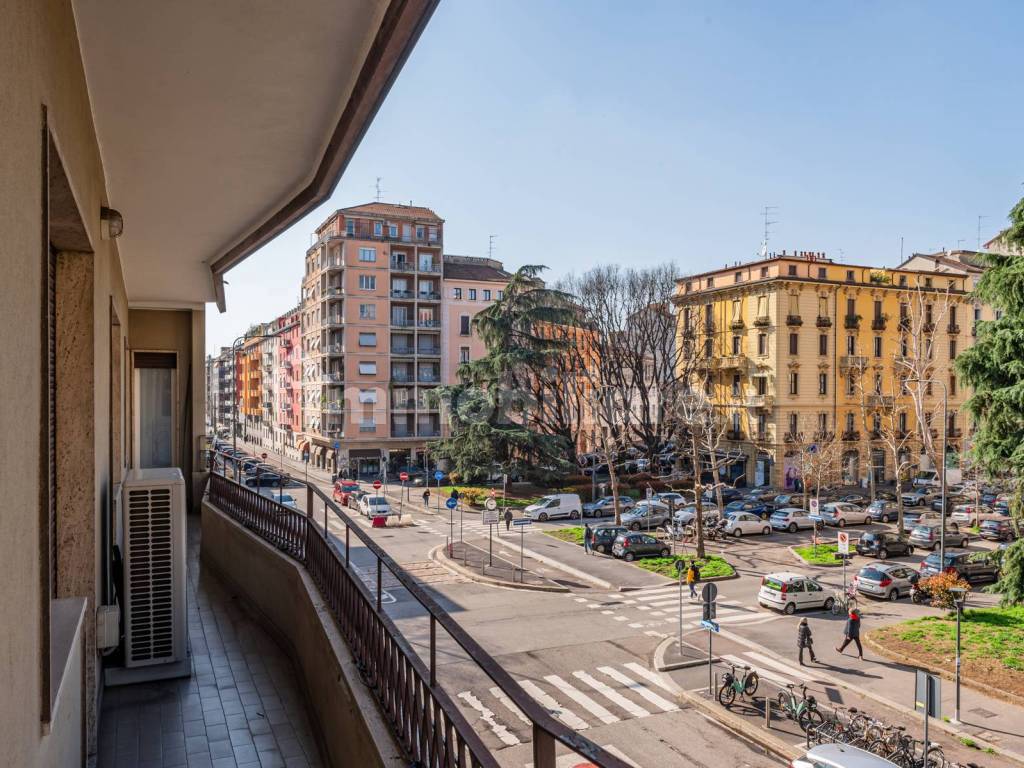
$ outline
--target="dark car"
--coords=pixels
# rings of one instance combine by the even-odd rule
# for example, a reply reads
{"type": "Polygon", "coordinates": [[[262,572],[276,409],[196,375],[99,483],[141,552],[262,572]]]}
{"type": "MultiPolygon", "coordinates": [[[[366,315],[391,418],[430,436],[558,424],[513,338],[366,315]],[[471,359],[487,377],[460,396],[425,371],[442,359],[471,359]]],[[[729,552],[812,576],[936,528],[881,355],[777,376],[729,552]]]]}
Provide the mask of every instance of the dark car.
{"type": "Polygon", "coordinates": [[[629,530],[624,526],[611,524],[609,525],[598,525],[593,527],[593,532],[592,545],[594,550],[600,553],[610,553],[616,538],[621,534],[625,534],[629,530]]]}
{"type": "MultiPolygon", "coordinates": [[[[742,498],[742,492],[736,488],[730,487],[724,487],[721,489],[722,503],[727,504],[742,498]]],[[[703,500],[717,502],[717,492],[714,490],[706,490],[703,495],[703,500]]]]}
{"type": "Polygon", "coordinates": [[[612,546],[612,554],[627,561],[631,561],[637,558],[649,556],[660,557],[667,557],[671,554],[669,547],[663,542],[645,533],[639,532],[628,532],[617,535],[612,546]]]}
{"type": "Polygon", "coordinates": [[[876,557],[880,560],[884,560],[893,555],[910,555],[914,553],[914,548],[906,537],[902,537],[895,533],[883,532],[868,532],[861,536],[856,545],[857,554],[868,557],[876,557]]]}
{"type": "Polygon", "coordinates": [[[898,508],[895,501],[880,499],[876,498],[866,509],[872,520],[887,523],[891,520],[898,520],[898,508]]]}
{"type": "MultiPolygon", "coordinates": [[[[953,573],[969,582],[986,581],[996,581],[999,576],[999,568],[997,564],[986,552],[970,552],[959,550],[946,550],[942,570],[953,573]]],[[[921,578],[931,576],[940,572],[940,556],[938,552],[933,552],[921,563],[920,570],[921,578]]]]}
{"type": "Polygon", "coordinates": [[[279,487],[286,484],[286,479],[279,474],[271,472],[261,472],[258,476],[254,475],[245,479],[245,485],[249,487],[279,487]]]}
{"type": "Polygon", "coordinates": [[[1015,538],[1015,532],[1009,520],[989,519],[982,522],[980,526],[980,536],[985,539],[995,541],[1013,541],[1015,538]]]}
{"type": "Polygon", "coordinates": [[[747,513],[757,515],[763,520],[768,520],[774,508],[770,510],[766,504],[755,501],[748,501],[737,500],[728,503],[725,508],[725,515],[736,513],[747,513]]]}

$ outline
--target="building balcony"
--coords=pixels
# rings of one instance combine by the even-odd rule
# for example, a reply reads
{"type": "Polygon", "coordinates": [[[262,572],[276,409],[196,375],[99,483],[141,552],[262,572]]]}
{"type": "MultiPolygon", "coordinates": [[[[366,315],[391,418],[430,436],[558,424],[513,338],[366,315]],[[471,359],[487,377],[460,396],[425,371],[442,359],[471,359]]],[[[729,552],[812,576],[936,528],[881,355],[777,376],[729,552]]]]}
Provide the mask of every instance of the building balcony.
{"type": "Polygon", "coordinates": [[[927,321],[922,324],[922,332],[928,334],[934,332],[935,326],[934,322],[927,321]]]}
{"type": "Polygon", "coordinates": [[[391,407],[391,411],[412,411],[416,410],[416,401],[409,399],[411,400],[392,402],[391,407]]]}
{"type": "Polygon", "coordinates": [[[404,346],[392,345],[391,350],[391,354],[397,356],[413,356],[415,353],[415,348],[411,346],[404,346]]]}
{"type": "Polygon", "coordinates": [[[376,433],[378,425],[374,424],[359,424],[359,432],[364,434],[367,433],[376,433]]]}
{"type": "Polygon", "coordinates": [[[440,378],[439,374],[426,373],[420,372],[417,376],[417,382],[431,384],[440,382],[440,378]]]}
{"type": "Polygon", "coordinates": [[[336,439],[340,439],[344,437],[344,430],[340,427],[329,426],[321,428],[319,433],[326,438],[336,439]]]}
{"type": "Polygon", "coordinates": [[[386,227],[382,227],[380,231],[376,231],[372,226],[361,225],[345,229],[344,235],[335,235],[335,237],[342,237],[352,239],[399,243],[436,247],[442,245],[437,232],[432,238],[425,234],[423,237],[416,237],[415,233],[405,234],[400,230],[392,236],[386,227]]]}
{"type": "Polygon", "coordinates": [[[897,327],[899,331],[905,332],[910,331],[911,327],[911,320],[909,316],[903,315],[899,317],[897,327]]]}
{"type": "Polygon", "coordinates": [[[760,394],[756,395],[751,395],[746,397],[745,404],[746,408],[763,409],[771,409],[774,405],[774,396],[769,394],[760,394]]]}
{"type": "Polygon", "coordinates": [[[345,292],[343,286],[329,286],[324,289],[323,294],[325,298],[339,298],[343,296],[345,292]]]}
{"type": "Polygon", "coordinates": [[[787,315],[786,322],[787,326],[802,326],[802,319],[800,315],[787,315]]]}
{"type": "Polygon", "coordinates": [[[409,300],[413,299],[415,294],[411,290],[394,289],[390,289],[390,297],[394,299],[405,299],[409,300]]]}
{"type": "Polygon", "coordinates": [[[961,329],[958,324],[951,323],[947,325],[947,333],[950,335],[956,335],[960,333],[961,329]]]}
{"type": "Polygon", "coordinates": [[[414,381],[414,375],[410,372],[392,370],[390,376],[390,380],[393,382],[410,383],[414,381]]]}
{"type": "Polygon", "coordinates": [[[442,267],[440,263],[433,262],[429,263],[424,263],[418,264],[418,271],[423,273],[438,274],[442,272],[442,267]]]}
{"type": "Polygon", "coordinates": [[[868,436],[869,440],[873,441],[882,440],[882,434],[880,429],[873,429],[869,431],[868,436]]]}
{"type": "Polygon", "coordinates": [[[755,318],[754,323],[755,327],[761,328],[765,328],[770,326],[771,322],[771,317],[764,315],[766,316],[759,316],[755,318]]]}
{"type": "Polygon", "coordinates": [[[800,441],[800,437],[797,433],[791,432],[786,432],[784,435],[784,442],[789,443],[794,443],[800,441]]]}
{"type": "Polygon", "coordinates": [[[891,409],[895,403],[894,397],[877,394],[869,394],[866,398],[866,403],[870,408],[891,409]]]}
{"type": "Polygon", "coordinates": [[[440,431],[439,427],[429,426],[431,427],[417,427],[417,437],[431,438],[438,437],[440,436],[440,431]]]}
{"type": "Polygon", "coordinates": [[[407,259],[401,259],[391,258],[390,265],[392,271],[411,272],[416,272],[416,266],[415,262],[407,259]]]}
{"type": "Polygon", "coordinates": [[[867,356],[849,355],[840,356],[839,364],[840,370],[863,370],[867,364],[867,356]]]}
{"type": "Polygon", "coordinates": [[[408,438],[415,437],[415,430],[409,428],[409,427],[392,424],[391,429],[391,437],[396,438],[408,438]]]}
{"type": "Polygon", "coordinates": [[[888,316],[884,314],[872,317],[871,329],[877,331],[881,331],[886,329],[887,325],[888,316]]]}
{"type": "Polygon", "coordinates": [[[286,349],[290,349],[293,345],[292,340],[286,337],[279,338],[279,347],[286,349]]]}
{"type": "Polygon", "coordinates": [[[841,436],[841,440],[845,442],[854,442],[859,441],[860,437],[859,431],[855,430],[848,430],[843,432],[841,436]]]}
{"type": "Polygon", "coordinates": [[[826,442],[830,441],[834,439],[834,433],[830,431],[822,431],[818,430],[820,431],[815,432],[813,437],[816,442],[826,442]]]}
{"type": "Polygon", "coordinates": [[[343,410],[343,401],[333,401],[321,403],[320,408],[321,411],[327,413],[341,413],[343,410]]]}
{"type": "Polygon", "coordinates": [[[438,346],[434,347],[420,347],[416,349],[416,354],[420,356],[432,356],[436,357],[441,355],[441,348],[438,346]]]}
{"type": "Polygon", "coordinates": [[[328,316],[323,320],[322,327],[331,328],[339,328],[343,326],[345,322],[343,316],[328,316]]]}
{"type": "Polygon", "coordinates": [[[396,317],[392,316],[390,322],[391,327],[402,328],[410,328],[415,327],[415,323],[413,319],[406,317],[396,317]]]}
{"type": "Polygon", "coordinates": [[[427,292],[420,292],[416,294],[417,300],[421,302],[436,302],[441,300],[441,295],[437,292],[429,291],[427,292]]]}
{"type": "Polygon", "coordinates": [[[321,354],[328,355],[340,355],[344,353],[344,344],[326,344],[321,347],[321,354]]]}
{"type": "Polygon", "coordinates": [[[344,382],[344,374],[340,372],[328,372],[321,374],[320,379],[322,382],[330,384],[340,384],[344,382]]]}
{"type": "Polygon", "coordinates": [[[860,328],[861,316],[856,314],[852,315],[846,315],[844,318],[844,328],[850,330],[856,330],[860,328]]]}
{"type": "Polygon", "coordinates": [[[743,430],[728,430],[726,433],[726,439],[733,441],[741,441],[745,440],[745,434],[743,430]]]}
{"type": "Polygon", "coordinates": [[[418,319],[416,322],[416,326],[420,328],[441,328],[441,319],[418,319]]]}
{"type": "Polygon", "coordinates": [[[743,319],[735,319],[730,322],[729,326],[730,330],[739,331],[745,329],[746,325],[743,319]]]}
{"type": "Polygon", "coordinates": [[[738,354],[740,355],[730,355],[719,358],[714,358],[710,361],[713,367],[716,367],[722,370],[735,370],[744,369],[749,365],[749,360],[746,355],[738,354]]]}
{"type": "Polygon", "coordinates": [[[832,326],[832,318],[825,316],[818,316],[816,320],[816,327],[821,328],[828,328],[832,326]]]}

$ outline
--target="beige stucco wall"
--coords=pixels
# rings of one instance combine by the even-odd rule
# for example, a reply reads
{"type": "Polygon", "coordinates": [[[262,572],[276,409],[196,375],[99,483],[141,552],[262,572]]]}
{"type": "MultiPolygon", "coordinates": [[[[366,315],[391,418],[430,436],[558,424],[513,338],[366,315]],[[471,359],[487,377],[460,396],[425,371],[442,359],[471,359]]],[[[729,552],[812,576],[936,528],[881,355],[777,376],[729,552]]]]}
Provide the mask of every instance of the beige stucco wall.
{"type": "Polygon", "coordinates": [[[229,589],[258,614],[267,628],[283,646],[295,665],[330,765],[366,768],[398,768],[406,764],[370,692],[366,687],[322,597],[305,570],[204,501],[202,505],[202,537],[201,564],[227,583],[229,589]]]}

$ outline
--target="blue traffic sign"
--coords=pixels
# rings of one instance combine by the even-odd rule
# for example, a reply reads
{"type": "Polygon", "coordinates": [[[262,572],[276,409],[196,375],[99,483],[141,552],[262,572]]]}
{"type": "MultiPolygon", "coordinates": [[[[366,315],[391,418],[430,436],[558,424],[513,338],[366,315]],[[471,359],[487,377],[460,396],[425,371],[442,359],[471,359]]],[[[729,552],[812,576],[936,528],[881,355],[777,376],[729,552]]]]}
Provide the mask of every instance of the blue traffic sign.
{"type": "Polygon", "coordinates": [[[511,522],[513,526],[527,526],[532,524],[532,520],[525,518],[521,518],[519,519],[515,519],[511,522]]]}
{"type": "Polygon", "coordinates": [[[437,469],[434,473],[433,477],[434,477],[435,481],[440,482],[444,477],[444,473],[437,469]]]}
{"type": "Polygon", "coordinates": [[[720,627],[718,623],[713,621],[708,620],[704,620],[701,622],[701,626],[706,629],[717,633],[720,631],[720,627]]]}
{"type": "Polygon", "coordinates": [[[458,503],[457,499],[453,498],[448,498],[445,503],[447,508],[452,509],[456,508],[458,503]]]}
{"type": "Polygon", "coordinates": [[[335,441],[333,444],[334,451],[340,449],[340,443],[339,441],[335,441]]]}

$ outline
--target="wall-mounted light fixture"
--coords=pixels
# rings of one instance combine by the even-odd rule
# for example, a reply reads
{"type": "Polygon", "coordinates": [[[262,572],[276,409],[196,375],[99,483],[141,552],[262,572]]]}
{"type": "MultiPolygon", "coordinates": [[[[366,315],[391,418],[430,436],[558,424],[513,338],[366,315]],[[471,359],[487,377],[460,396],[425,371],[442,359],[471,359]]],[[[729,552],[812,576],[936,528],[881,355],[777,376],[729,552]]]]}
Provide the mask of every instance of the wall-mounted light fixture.
{"type": "Polygon", "coordinates": [[[123,231],[123,218],[121,213],[115,209],[106,207],[101,207],[100,217],[101,219],[101,237],[108,240],[115,239],[121,235],[123,231]]]}

